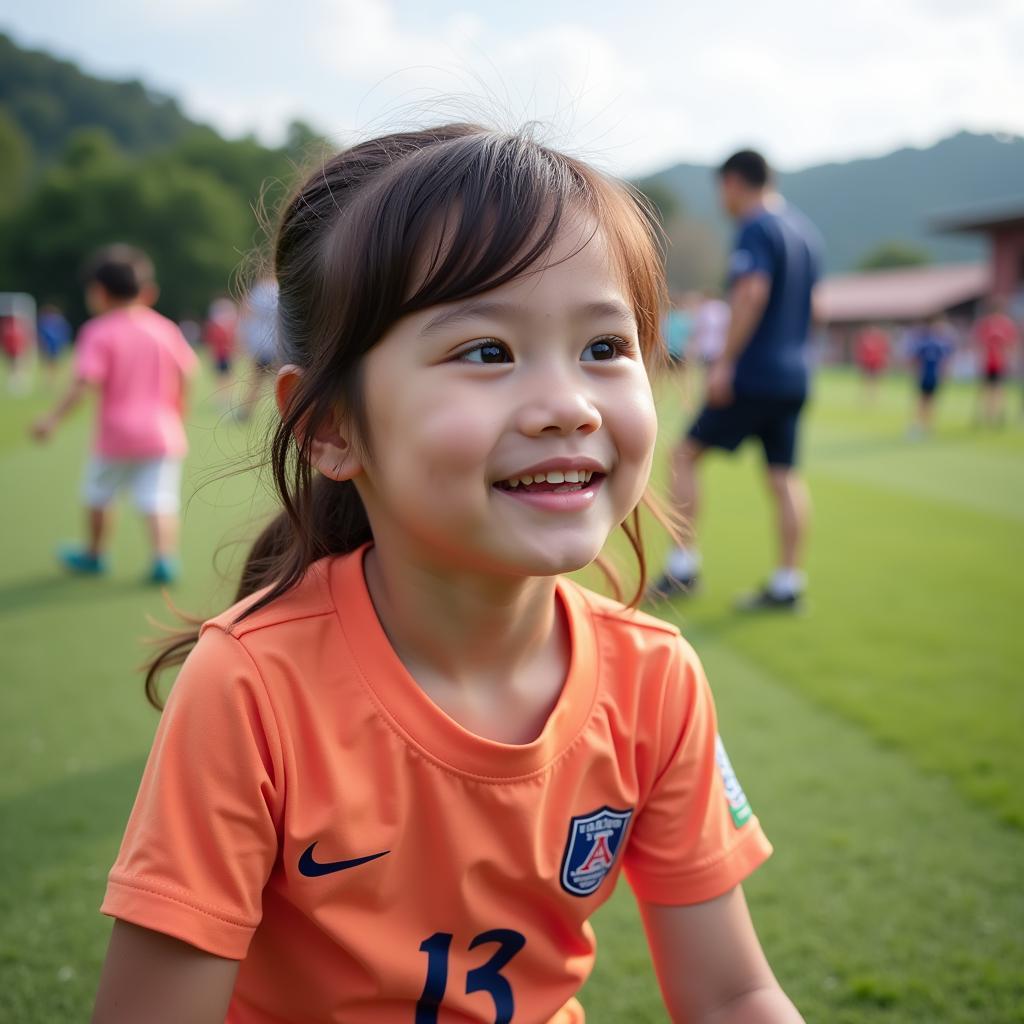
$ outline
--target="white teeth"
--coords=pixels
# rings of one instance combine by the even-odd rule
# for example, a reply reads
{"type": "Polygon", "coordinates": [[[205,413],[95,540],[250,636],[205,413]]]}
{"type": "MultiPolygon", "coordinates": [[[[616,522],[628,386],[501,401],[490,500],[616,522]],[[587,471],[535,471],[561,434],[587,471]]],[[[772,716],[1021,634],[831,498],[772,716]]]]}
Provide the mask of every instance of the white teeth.
{"type": "Polygon", "coordinates": [[[586,485],[593,477],[593,471],[585,470],[570,470],[563,471],[551,471],[539,474],[525,474],[518,477],[509,477],[504,484],[510,489],[537,483],[545,482],[555,485],[570,484],[586,485]]]}

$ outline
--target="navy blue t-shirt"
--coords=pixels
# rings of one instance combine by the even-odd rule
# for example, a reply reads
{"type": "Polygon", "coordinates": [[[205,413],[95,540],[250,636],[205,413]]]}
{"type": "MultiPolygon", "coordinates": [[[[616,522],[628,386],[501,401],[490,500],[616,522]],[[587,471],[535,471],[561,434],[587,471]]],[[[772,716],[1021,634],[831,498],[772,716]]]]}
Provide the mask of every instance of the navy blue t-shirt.
{"type": "Polygon", "coordinates": [[[729,285],[752,273],[763,273],[771,279],[770,295],[761,319],[737,363],[733,387],[737,395],[794,398],[805,397],[808,386],[806,351],[811,319],[811,292],[819,276],[821,244],[817,231],[807,219],[792,207],[783,205],[772,209],[761,208],[741,223],[730,260],[729,285]]]}
{"type": "Polygon", "coordinates": [[[953,347],[947,335],[940,331],[921,327],[910,334],[910,352],[912,357],[918,364],[920,384],[934,387],[938,381],[943,362],[953,353],[953,347]]]}

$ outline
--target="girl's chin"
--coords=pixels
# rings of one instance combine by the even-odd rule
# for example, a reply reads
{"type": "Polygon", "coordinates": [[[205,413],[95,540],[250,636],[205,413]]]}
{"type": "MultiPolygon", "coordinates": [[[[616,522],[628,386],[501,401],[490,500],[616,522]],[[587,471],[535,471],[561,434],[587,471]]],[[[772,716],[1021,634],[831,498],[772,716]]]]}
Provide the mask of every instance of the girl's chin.
{"type": "Polygon", "coordinates": [[[517,567],[525,576],[549,576],[570,573],[583,569],[595,561],[603,548],[603,544],[579,542],[570,544],[562,543],[540,546],[535,543],[524,549],[516,559],[517,567]]]}

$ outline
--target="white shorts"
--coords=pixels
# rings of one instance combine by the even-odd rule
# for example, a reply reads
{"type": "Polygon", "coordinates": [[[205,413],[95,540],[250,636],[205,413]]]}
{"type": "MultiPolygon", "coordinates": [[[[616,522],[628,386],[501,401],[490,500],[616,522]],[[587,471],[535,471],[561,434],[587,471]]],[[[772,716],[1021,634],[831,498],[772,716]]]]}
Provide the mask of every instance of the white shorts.
{"type": "Polygon", "coordinates": [[[131,487],[137,508],[145,514],[176,515],[180,509],[182,459],[167,457],[140,460],[110,459],[94,454],[87,465],[82,488],[83,501],[88,508],[101,508],[109,505],[121,489],[131,487]]]}

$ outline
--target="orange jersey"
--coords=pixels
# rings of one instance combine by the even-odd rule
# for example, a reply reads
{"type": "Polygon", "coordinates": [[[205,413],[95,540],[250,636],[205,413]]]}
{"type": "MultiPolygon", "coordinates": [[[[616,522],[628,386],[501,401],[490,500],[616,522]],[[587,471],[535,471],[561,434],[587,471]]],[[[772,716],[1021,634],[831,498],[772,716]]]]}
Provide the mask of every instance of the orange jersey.
{"type": "Polygon", "coordinates": [[[730,890],[771,853],[717,738],[714,706],[700,663],[675,628],[560,580],[556,589],[571,628],[571,659],[563,690],[540,736],[525,745],[504,744],[469,733],[437,707],[406,672],[377,619],[363,576],[363,550],[317,562],[296,589],[235,625],[238,606],[206,624],[169,697],[102,908],[104,912],[242,962],[227,1018],[230,1024],[429,1022],[581,1022],[584,1014],[574,997],[592,968],[596,943],[587,919],[610,895],[621,870],[640,899],[668,905],[702,902],[730,890]]]}

